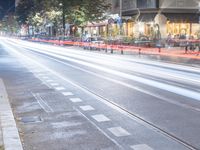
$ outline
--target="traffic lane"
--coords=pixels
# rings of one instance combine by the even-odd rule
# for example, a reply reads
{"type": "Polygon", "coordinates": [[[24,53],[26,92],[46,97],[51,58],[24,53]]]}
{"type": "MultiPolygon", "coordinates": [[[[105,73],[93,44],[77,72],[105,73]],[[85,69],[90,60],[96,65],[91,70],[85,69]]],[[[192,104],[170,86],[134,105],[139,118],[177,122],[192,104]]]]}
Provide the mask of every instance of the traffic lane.
{"type": "MultiPolygon", "coordinates": [[[[85,65],[86,66],[101,70],[102,71],[110,73],[115,75],[118,76],[124,77],[128,79],[140,82],[157,88],[157,87],[163,89],[163,90],[167,90],[173,93],[175,92],[179,92],[176,94],[184,95],[184,96],[198,100],[199,100],[199,96],[198,92],[200,91],[195,91],[196,89],[195,87],[193,88],[190,90],[186,89],[189,87],[194,87],[192,86],[188,86],[180,84],[179,85],[183,86],[183,88],[176,86],[171,85],[165,86],[167,85],[160,82],[156,82],[155,80],[149,80],[147,76],[147,78],[143,78],[139,76],[131,76],[131,74],[127,74],[121,71],[120,72],[113,69],[113,70],[108,68],[104,68],[104,67],[88,63],[84,61],[80,61],[75,59],[72,59],[68,57],[63,57],[59,55],[54,55],[50,53],[44,53],[50,55],[54,57],[58,57],[65,60],[70,60],[70,61],[85,65]],[[156,86],[154,85],[155,83],[156,85],[156,86]],[[191,90],[193,89],[193,91],[191,90]]],[[[170,82],[173,83],[174,85],[174,82],[170,82]]],[[[43,53],[42,51],[41,53],[43,53]]],[[[169,84],[169,81],[168,82],[169,84]]]]}
{"type": "MultiPolygon", "coordinates": [[[[172,84],[176,84],[176,86],[180,86],[184,88],[187,88],[191,90],[195,90],[193,91],[198,90],[195,92],[199,92],[198,88],[199,89],[200,88],[196,85],[200,85],[197,83],[196,82],[200,81],[196,79],[200,76],[195,75],[198,76],[194,79],[187,78],[187,79],[182,77],[182,78],[179,78],[177,79],[179,80],[181,80],[183,78],[184,79],[184,82],[186,82],[185,84],[181,83],[177,83],[179,82],[176,80],[177,81],[169,81],[168,78],[167,79],[163,79],[164,81],[169,83],[172,84]],[[191,82],[192,80],[192,85],[190,85],[188,84],[190,80],[191,82]]],[[[48,53],[45,51],[46,52],[42,51],[38,51],[44,53],[50,54],[54,55],[52,53],[48,53]]],[[[125,72],[126,74],[126,71],[124,71],[123,67],[122,70],[118,70],[121,72],[125,72]]],[[[169,78],[172,80],[175,80],[176,78],[175,79],[170,76],[169,78]]],[[[147,74],[146,78],[148,78],[151,76],[147,74]]],[[[66,59],[69,58],[68,59],[70,58],[71,61],[72,59],[69,57],[65,57],[66,59]]],[[[109,67],[112,69],[116,70],[116,68],[115,67],[113,68],[109,67]]],[[[154,79],[154,80],[158,80],[158,77],[157,77],[155,78],[154,79]]],[[[65,58],[61,56],[59,56],[62,58],[65,58]]],[[[118,66],[117,63],[115,66],[118,66]]],[[[34,48],[31,49],[35,50],[34,48]]],[[[141,78],[141,75],[137,75],[140,76],[141,78]]],[[[150,71],[147,72],[150,73],[150,71]]],[[[155,73],[156,75],[157,73],[157,72],[155,73]]],[[[165,77],[165,76],[161,76],[164,77],[165,77]]],[[[167,77],[169,76],[166,76],[166,78],[167,77]]],[[[58,56],[57,54],[56,56],[58,56]]],[[[146,70],[145,68],[144,70],[146,70]]],[[[155,68],[154,71],[155,72],[155,68]]],[[[85,64],[85,61],[84,62],[85,64]]],[[[151,74],[152,76],[152,73],[151,74]]]]}
{"type": "MultiPolygon", "coordinates": [[[[179,87],[180,85],[184,87],[185,89],[189,87],[190,88],[196,90],[197,89],[199,89],[194,86],[190,85],[191,86],[180,84],[179,83],[179,87]]],[[[199,91],[196,91],[196,94],[197,96],[193,96],[192,99],[194,97],[198,100],[200,99],[197,97],[199,97],[198,94],[199,91]]],[[[175,89],[177,91],[178,90],[179,94],[182,94],[182,93],[180,93],[180,89],[175,89]]],[[[138,77],[142,80],[143,79],[145,79],[145,78],[138,77]]],[[[146,80],[147,79],[150,77],[148,76],[146,76],[146,80]]],[[[166,82],[171,83],[168,81],[167,81],[163,80],[166,82]]],[[[195,94],[194,92],[190,94],[190,96],[194,93],[195,94]]],[[[138,72],[136,76],[139,76],[141,75],[138,75],[138,72]]],[[[175,84],[175,82],[171,82],[173,84],[175,84]]],[[[169,89],[171,88],[169,87],[167,87],[169,91],[169,89]]],[[[155,82],[155,84],[158,83],[160,82],[155,82]]],[[[173,91],[174,90],[170,90],[172,93],[173,91]]],[[[147,80],[148,82],[152,80],[147,80]]],[[[65,57],[60,57],[63,58],[67,58],[65,57]]],[[[151,81],[155,81],[155,77],[154,80],[151,81]]],[[[174,88],[172,85],[171,87],[174,88]]],[[[157,77],[156,80],[158,80],[157,77]]],[[[162,87],[161,87],[162,89],[164,88],[162,87]]],[[[185,94],[186,96],[188,95],[186,94],[185,94]]],[[[84,61],[83,63],[85,63],[84,61]]],[[[186,92],[182,92],[184,93],[186,92]]],[[[151,84],[152,86],[152,83],[151,84]]]]}
{"type": "Polygon", "coordinates": [[[84,74],[82,71],[78,72],[76,70],[72,70],[65,66],[66,65],[61,66],[59,62],[56,66],[52,60],[47,60],[46,65],[51,66],[55,66],[52,69],[62,73],[74,80],[80,84],[80,83],[90,89],[94,89],[93,91],[102,95],[106,96],[116,102],[130,110],[136,114],[140,114],[142,116],[147,119],[153,118],[151,122],[155,122],[163,128],[166,128],[166,130],[173,130],[173,134],[174,133],[181,136],[181,138],[185,139],[191,142],[196,144],[197,142],[199,130],[195,125],[199,125],[199,118],[198,120],[199,113],[197,113],[187,109],[180,108],[162,101],[159,99],[152,98],[148,96],[141,95],[140,91],[139,93],[135,92],[129,89],[123,88],[120,86],[117,87],[116,84],[112,84],[104,80],[100,80],[96,78],[84,74]],[[139,101],[138,106],[134,103],[137,99],[139,101]],[[189,131],[187,131],[188,127],[193,128],[189,131]],[[94,85],[94,82],[99,84],[98,86],[94,85]],[[114,93],[111,96],[106,94],[114,93]],[[99,89],[95,89],[96,86],[99,89]],[[126,95],[128,97],[122,97],[126,95]],[[141,97],[135,97],[139,95],[141,97]],[[133,110],[137,108],[137,110],[133,110]],[[62,69],[65,68],[65,70],[62,69]]]}
{"type": "MultiPolygon", "coordinates": [[[[82,67],[83,67],[83,66],[82,65],[82,67]]],[[[79,66],[79,68],[80,68],[80,67],[79,66]]]]}
{"type": "MultiPolygon", "coordinates": [[[[186,66],[170,63],[166,63],[159,61],[153,61],[142,59],[138,59],[135,57],[129,58],[131,57],[124,57],[126,56],[121,57],[113,55],[107,55],[99,53],[94,53],[86,51],[83,51],[72,48],[65,48],[52,46],[41,44],[26,42],[22,41],[18,42],[14,41],[18,46],[22,46],[26,48],[32,48],[32,49],[36,48],[36,50],[41,50],[50,52],[58,54],[65,55],[69,57],[74,57],[77,59],[82,59],[86,61],[93,61],[93,63],[101,63],[102,65],[106,65],[114,67],[116,67],[116,62],[118,65],[117,67],[123,67],[120,69],[125,69],[123,68],[130,69],[125,67],[127,66],[125,65],[131,66],[129,65],[134,65],[134,70],[136,66],[140,67],[139,64],[143,64],[141,65],[146,69],[150,69],[154,70],[154,69],[166,72],[173,72],[176,74],[181,73],[178,75],[182,75],[183,73],[187,73],[186,76],[190,75],[191,76],[195,75],[195,74],[199,75],[196,77],[199,77],[200,73],[199,69],[197,68],[186,66]],[[129,64],[131,63],[129,62],[133,63],[135,64],[129,64]],[[112,63],[114,62],[115,64],[112,63]]],[[[12,43],[9,44],[13,44],[13,41],[12,43]]],[[[8,42],[10,41],[5,41],[8,42]]]]}

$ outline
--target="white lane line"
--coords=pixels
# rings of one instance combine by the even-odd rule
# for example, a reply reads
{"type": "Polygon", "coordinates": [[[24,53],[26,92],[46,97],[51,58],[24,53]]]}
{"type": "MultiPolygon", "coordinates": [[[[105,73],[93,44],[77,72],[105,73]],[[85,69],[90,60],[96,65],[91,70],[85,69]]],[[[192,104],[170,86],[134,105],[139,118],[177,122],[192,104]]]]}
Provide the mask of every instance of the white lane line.
{"type": "Polygon", "coordinates": [[[116,140],[111,137],[103,130],[90,119],[79,110],[77,109],[76,108],[77,112],[78,112],[84,117],[93,125],[103,134],[114,143],[121,149],[122,149],[124,148],[120,145],[122,144],[119,144],[116,140]]]}
{"type": "Polygon", "coordinates": [[[58,91],[65,90],[65,88],[63,87],[56,87],[54,88],[58,91]]]}
{"type": "Polygon", "coordinates": [[[142,144],[138,145],[134,145],[130,147],[134,150],[154,150],[152,148],[145,144],[142,144]]]}
{"type": "Polygon", "coordinates": [[[50,80],[46,80],[46,82],[53,82],[53,80],[49,79],[50,80]]]}
{"type": "Polygon", "coordinates": [[[51,86],[59,86],[59,84],[57,83],[50,83],[51,86]]]}
{"type": "Polygon", "coordinates": [[[84,111],[90,111],[95,110],[92,106],[88,105],[84,105],[86,106],[80,106],[80,108],[84,111]]]}
{"type": "Polygon", "coordinates": [[[45,76],[45,74],[36,74],[39,76],[45,76]]]}
{"type": "Polygon", "coordinates": [[[65,96],[72,96],[75,95],[71,92],[63,92],[61,93],[65,96]]]}
{"type": "Polygon", "coordinates": [[[103,114],[99,114],[97,115],[93,115],[92,118],[96,120],[98,122],[103,122],[110,121],[110,119],[104,115],[103,114]]]}
{"type": "Polygon", "coordinates": [[[108,128],[108,129],[111,133],[117,137],[127,136],[132,135],[130,133],[121,127],[111,127],[113,128],[108,128]]]}
{"type": "Polygon", "coordinates": [[[82,99],[78,98],[70,98],[70,101],[74,103],[78,103],[84,101],[82,99]]]}

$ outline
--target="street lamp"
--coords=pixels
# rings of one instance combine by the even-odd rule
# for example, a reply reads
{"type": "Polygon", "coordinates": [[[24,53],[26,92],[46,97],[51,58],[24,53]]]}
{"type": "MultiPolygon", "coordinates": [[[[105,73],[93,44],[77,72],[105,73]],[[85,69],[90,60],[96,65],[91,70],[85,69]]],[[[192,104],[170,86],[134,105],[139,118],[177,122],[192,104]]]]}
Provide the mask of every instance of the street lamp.
{"type": "Polygon", "coordinates": [[[62,18],[63,30],[64,32],[63,31],[65,37],[65,29],[66,31],[65,22],[65,2],[66,1],[62,0],[62,3],[60,3],[60,6],[62,6],[62,18]]]}

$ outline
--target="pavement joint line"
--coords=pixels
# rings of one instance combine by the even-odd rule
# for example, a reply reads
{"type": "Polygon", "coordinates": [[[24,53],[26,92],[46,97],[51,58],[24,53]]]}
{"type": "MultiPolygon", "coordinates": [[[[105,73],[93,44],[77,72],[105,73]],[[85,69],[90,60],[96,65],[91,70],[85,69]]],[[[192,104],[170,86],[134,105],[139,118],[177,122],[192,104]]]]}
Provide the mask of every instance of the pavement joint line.
{"type": "Polygon", "coordinates": [[[56,90],[59,91],[65,90],[65,88],[63,87],[55,87],[56,90]]]}
{"type": "Polygon", "coordinates": [[[134,150],[154,150],[152,148],[145,144],[140,144],[139,145],[135,145],[129,146],[134,150]]]}
{"type": "Polygon", "coordinates": [[[84,105],[86,106],[80,106],[80,110],[81,109],[84,111],[90,111],[95,110],[92,106],[88,105],[84,105]]]}
{"type": "Polygon", "coordinates": [[[117,137],[122,137],[132,135],[130,133],[121,127],[110,127],[112,128],[108,128],[108,129],[111,133],[117,137]]]}
{"type": "Polygon", "coordinates": [[[105,122],[110,121],[110,119],[104,115],[102,114],[96,114],[98,115],[93,115],[92,118],[96,120],[98,122],[105,122]]]}
{"type": "Polygon", "coordinates": [[[6,91],[5,86],[2,79],[0,77],[0,93],[2,93],[2,96],[0,96],[0,104],[1,102],[0,109],[0,119],[2,130],[3,139],[4,149],[7,150],[23,150],[23,149],[19,134],[16,124],[11,107],[9,101],[8,96],[6,91]]]}
{"type": "Polygon", "coordinates": [[[63,92],[61,93],[65,96],[72,96],[75,95],[71,92],[63,92]]]}
{"type": "Polygon", "coordinates": [[[74,103],[78,103],[84,101],[82,99],[78,98],[70,98],[70,101],[74,103]]]}
{"type": "Polygon", "coordinates": [[[41,107],[46,113],[54,112],[54,110],[43,100],[39,94],[36,94],[32,93],[32,94],[37,101],[38,103],[41,107]]]}

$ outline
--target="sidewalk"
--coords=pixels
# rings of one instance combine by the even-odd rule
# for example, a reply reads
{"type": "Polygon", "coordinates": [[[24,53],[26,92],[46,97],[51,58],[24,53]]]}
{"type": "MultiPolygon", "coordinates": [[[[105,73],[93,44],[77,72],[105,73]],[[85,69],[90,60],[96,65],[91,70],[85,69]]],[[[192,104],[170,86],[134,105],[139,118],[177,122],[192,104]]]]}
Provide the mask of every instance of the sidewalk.
{"type": "MultiPolygon", "coordinates": [[[[0,128],[2,132],[2,134],[0,134],[0,142],[2,142],[4,145],[4,149],[7,150],[23,150],[19,135],[18,130],[16,126],[16,123],[13,114],[8,98],[6,90],[2,79],[0,78],[0,114],[0,126],[1,124],[0,128]]],[[[2,148],[0,148],[0,150],[2,150],[2,148]]]]}

